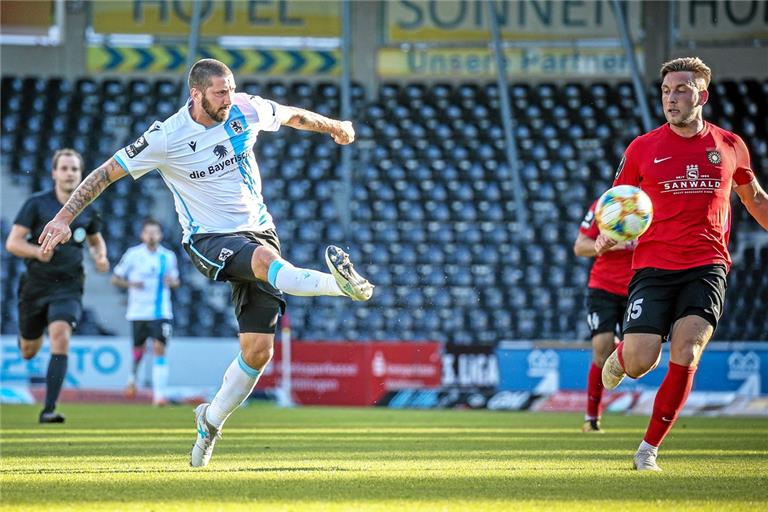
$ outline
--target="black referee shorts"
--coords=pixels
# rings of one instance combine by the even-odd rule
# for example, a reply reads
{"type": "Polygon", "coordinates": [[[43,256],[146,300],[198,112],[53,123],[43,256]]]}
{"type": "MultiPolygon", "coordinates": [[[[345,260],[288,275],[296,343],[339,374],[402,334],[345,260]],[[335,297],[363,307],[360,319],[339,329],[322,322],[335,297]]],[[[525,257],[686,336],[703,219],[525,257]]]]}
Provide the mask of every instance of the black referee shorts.
{"type": "Polygon", "coordinates": [[[280,245],[276,230],[272,229],[263,233],[247,232],[193,235],[189,243],[184,246],[196,269],[210,279],[229,282],[232,289],[232,297],[240,332],[275,334],[279,314],[284,311],[286,306],[282,292],[269,284],[256,278],[253,274],[251,263],[253,252],[260,246],[270,247],[280,254],[280,245]]]}
{"type": "Polygon", "coordinates": [[[39,338],[44,332],[47,326],[56,321],[66,321],[74,330],[81,319],[82,313],[82,289],[79,282],[69,285],[63,284],[52,289],[44,290],[38,286],[31,285],[23,275],[19,284],[18,295],[19,333],[22,338],[30,340],[39,338]]]}

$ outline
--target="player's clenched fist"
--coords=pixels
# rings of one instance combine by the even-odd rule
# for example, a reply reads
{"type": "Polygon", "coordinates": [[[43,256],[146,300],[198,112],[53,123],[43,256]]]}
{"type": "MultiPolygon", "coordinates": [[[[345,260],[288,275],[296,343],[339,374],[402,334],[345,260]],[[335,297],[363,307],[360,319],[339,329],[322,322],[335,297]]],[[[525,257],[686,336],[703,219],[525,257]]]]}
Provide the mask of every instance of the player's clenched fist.
{"type": "Polygon", "coordinates": [[[332,134],[333,140],[338,144],[344,145],[349,144],[353,142],[355,138],[355,132],[353,127],[351,121],[343,121],[338,124],[338,128],[332,134]]]}
{"type": "Polygon", "coordinates": [[[37,242],[41,245],[41,250],[43,254],[46,254],[54,249],[57,245],[66,243],[71,237],[71,231],[68,224],[54,218],[44,228],[37,242]]]}

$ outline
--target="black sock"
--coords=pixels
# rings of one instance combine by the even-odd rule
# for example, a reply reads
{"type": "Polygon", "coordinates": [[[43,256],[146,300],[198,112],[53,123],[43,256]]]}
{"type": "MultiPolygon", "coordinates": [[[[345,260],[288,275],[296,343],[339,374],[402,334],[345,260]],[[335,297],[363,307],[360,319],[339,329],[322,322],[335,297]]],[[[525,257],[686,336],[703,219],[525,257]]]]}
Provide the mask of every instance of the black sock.
{"type": "Polygon", "coordinates": [[[50,359],[47,372],[46,381],[46,396],[44,412],[54,412],[63,383],[66,374],[68,362],[68,356],[64,354],[53,354],[50,359]]]}

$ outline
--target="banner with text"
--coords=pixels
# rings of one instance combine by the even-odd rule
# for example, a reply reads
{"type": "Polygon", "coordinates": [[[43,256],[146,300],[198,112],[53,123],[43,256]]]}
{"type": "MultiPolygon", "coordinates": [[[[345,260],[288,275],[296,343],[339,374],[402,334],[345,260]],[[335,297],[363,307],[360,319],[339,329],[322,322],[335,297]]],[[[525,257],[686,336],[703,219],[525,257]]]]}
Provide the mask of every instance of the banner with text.
{"type": "MultiPolygon", "coordinates": [[[[492,2],[495,7],[502,40],[534,40],[617,39],[619,35],[610,0],[559,1],[543,0],[497,0],[492,2]]],[[[470,42],[489,41],[488,0],[393,0],[384,2],[387,42],[391,43],[424,42],[470,42]]],[[[622,2],[631,33],[636,37],[640,34],[642,2],[622,2]]]]}
{"type": "MultiPolygon", "coordinates": [[[[291,378],[293,399],[300,404],[345,405],[374,405],[386,392],[409,388],[435,388],[440,386],[441,372],[441,344],[434,342],[294,342],[291,346],[291,378]]],[[[256,389],[267,389],[279,387],[282,379],[282,352],[280,343],[276,343],[274,358],[264,372],[256,389]]]]}
{"type": "MultiPolygon", "coordinates": [[[[540,48],[511,48],[504,51],[508,76],[541,77],[626,77],[631,75],[629,63],[622,49],[616,48],[544,47],[540,48]]],[[[400,77],[415,78],[457,78],[462,79],[493,78],[497,75],[494,54],[487,48],[452,48],[406,49],[382,48],[377,53],[377,69],[379,76],[386,78],[400,77]]],[[[642,51],[638,50],[636,54],[638,63],[642,63],[642,51]]]]}
{"type": "MultiPolygon", "coordinates": [[[[200,0],[201,8],[200,37],[233,36],[309,37],[340,37],[340,3],[336,0],[325,0],[321,2],[310,0],[200,0]]],[[[193,9],[193,0],[124,1],[96,0],[91,3],[94,32],[104,34],[150,34],[154,36],[176,36],[187,38],[189,34],[193,9]]]]}
{"type": "MultiPolygon", "coordinates": [[[[738,0],[718,0],[714,1],[700,1],[676,2],[678,28],[676,36],[681,41],[705,42],[710,43],[716,41],[744,41],[758,39],[768,43],[768,2],[755,0],[750,1],[738,0]]],[[[764,62],[764,69],[768,64],[764,62]]]]}

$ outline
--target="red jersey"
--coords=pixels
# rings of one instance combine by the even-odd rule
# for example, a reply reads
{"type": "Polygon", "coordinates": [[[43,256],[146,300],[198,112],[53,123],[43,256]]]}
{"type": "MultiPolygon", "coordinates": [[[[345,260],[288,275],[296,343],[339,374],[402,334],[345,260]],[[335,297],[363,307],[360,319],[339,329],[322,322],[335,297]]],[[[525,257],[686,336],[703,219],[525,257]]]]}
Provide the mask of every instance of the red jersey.
{"type": "Polygon", "coordinates": [[[685,138],[678,135],[666,124],[637,138],[628,146],[613,185],[635,185],[647,193],[653,203],[653,218],[650,227],[639,239],[634,252],[633,269],[650,267],[667,270],[682,270],[710,264],[723,264],[729,270],[731,261],[727,246],[730,233],[730,197],[734,181],[738,185],[749,184],[754,178],[746,146],[740,137],[705,121],[703,130],[693,137],[685,138]]]}
{"type": "MultiPolygon", "coordinates": [[[[632,264],[633,250],[613,250],[596,257],[590,273],[588,287],[602,290],[614,294],[626,297],[628,293],[628,285],[633,275],[632,264]]],[[[579,232],[591,239],[596,239],[599,233],[594,212],[597,203],[597,199],[589,209],[580,226],[579,232]]]]}

